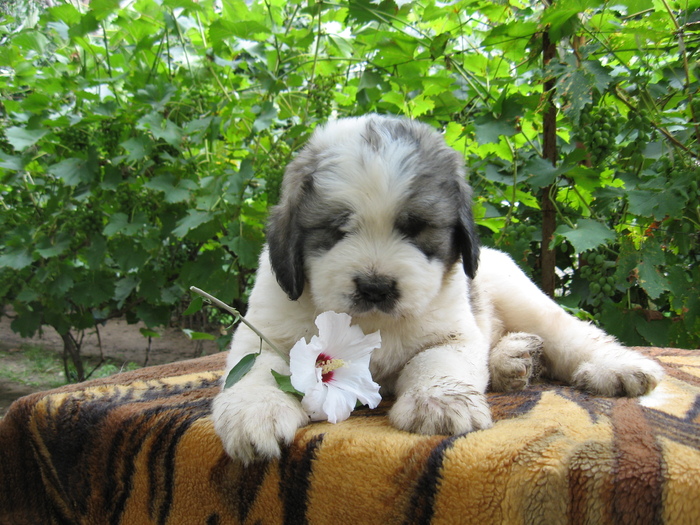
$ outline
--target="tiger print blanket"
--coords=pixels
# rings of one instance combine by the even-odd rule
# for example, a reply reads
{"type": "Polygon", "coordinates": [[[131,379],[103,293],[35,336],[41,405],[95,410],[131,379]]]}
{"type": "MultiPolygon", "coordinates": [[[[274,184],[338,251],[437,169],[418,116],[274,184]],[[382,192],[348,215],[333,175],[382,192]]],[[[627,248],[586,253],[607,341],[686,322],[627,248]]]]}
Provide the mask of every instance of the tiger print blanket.
{"type": "Polygon", "coordinates": [[[590,396],[559,384],[539,384],[519,393],[489,395],[496,423],[491,429],[453,437],[415,435],[393,429],[387,422],[388,399],[375,410],[360,409],[340,424],[318,423],[302,429],[279,461],[259,463],[247,468],[227,458],[211,425],[210,408],[226,358],[224,354],[131,372],[28,396],[15,402],[0,424],[0,524],[209,524],[242,523],[281,524],[508,523],[558,524],[563,523],[700,523],[700,352],[664,349],[640,349],[663,363],[669,373],[654,393],[641,399],[611,399],[590,396]]]}

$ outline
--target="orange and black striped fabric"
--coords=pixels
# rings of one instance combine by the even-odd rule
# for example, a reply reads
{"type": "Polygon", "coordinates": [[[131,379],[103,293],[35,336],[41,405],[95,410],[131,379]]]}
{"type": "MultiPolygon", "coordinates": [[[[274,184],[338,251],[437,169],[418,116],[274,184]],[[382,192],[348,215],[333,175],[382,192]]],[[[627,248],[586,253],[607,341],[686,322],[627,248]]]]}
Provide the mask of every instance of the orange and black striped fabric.
{"type": "Polygon", "coordinates": [[[224,364],[224,354],[137,371],[28,396],[16,402],[0,424],[0,524],[292,524],[521,524],[605,523],[636,524],[700,524],[700,352],[664,349],[641,349],[664,364],[668,375],[653,394],[637,400],[593,397],[561,385],[539,384],[515,394],[488,394],[497,423],[491,429],[454,437],[415,435],[393,429],[387,421],[388,399],[375,410],[357,409],[349,420],[338,424],[320,423],[303,428],[279,461],[261,463],[246,468],[226,457],[211,424],[210,407],[224,364]]]}

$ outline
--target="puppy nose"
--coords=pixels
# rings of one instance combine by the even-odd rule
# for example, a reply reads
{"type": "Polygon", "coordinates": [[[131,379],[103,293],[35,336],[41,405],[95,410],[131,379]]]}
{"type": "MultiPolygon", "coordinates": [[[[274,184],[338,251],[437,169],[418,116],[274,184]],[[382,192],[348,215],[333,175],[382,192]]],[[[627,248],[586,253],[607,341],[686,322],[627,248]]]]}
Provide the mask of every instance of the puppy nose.
{"type": "Polygon", "coordinates": [[[354,280],[356,287],[357,293],[362,300],[376,304],[394,301],[398,296],[397,284],[396,280],[385,276],[373,275],[367,276],[357,276],[354,280]]]}

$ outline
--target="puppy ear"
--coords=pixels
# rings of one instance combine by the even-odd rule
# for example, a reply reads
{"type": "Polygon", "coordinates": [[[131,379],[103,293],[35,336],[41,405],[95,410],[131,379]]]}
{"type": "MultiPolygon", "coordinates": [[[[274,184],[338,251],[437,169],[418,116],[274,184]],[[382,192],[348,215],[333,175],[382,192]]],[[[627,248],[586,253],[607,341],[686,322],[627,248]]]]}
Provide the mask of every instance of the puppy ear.
{"type": "Polygon", "coordinates": [[[470,186],[463,180],[459,180],[459,220],[456,230],[456,237],[457,247],[462,256],[462,261],[465,273],[472,280],[476,274],[479,261],[480,246],[472,211],[472,192],[470,186]]]}
{"type": "Polygon", "coordinates": [[[300,224],[299,217],[305,199],[313,182],[310,175],[305,169],[304,163],[298,158],[287,167],[282,188],[282,195],[279,204],[272,208],[270,216],[268,220],[266,232],[270,260],[273,271],[280,286],[292,301],[301,297],[305,284],[303,230],[300,224]]]}

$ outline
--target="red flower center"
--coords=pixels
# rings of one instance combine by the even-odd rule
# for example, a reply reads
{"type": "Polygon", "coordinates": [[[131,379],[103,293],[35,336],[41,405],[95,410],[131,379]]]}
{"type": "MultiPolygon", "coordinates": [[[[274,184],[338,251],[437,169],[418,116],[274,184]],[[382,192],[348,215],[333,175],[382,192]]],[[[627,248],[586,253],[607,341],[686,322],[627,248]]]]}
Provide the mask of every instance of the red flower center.
{"type": "Polygon", "coordinates": [[[316,367],[321,369],[322,382],[326,383],[332,381],[334,375],[334,371],[340,367],[345,366],[345,362],[341,359],[333,358],[321,352],[317,358],[315,365],[316,367]]]}

